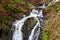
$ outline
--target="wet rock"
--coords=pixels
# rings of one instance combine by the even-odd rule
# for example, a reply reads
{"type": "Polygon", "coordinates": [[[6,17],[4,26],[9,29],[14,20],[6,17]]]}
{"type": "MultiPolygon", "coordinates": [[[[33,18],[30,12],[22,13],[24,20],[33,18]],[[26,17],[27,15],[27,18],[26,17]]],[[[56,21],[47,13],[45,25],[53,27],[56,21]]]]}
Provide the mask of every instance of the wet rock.
{"type": "Polygon", "coordinates": [[[23,35],[23,40],[28,40],[28,36],[29,36],[36,23],[37,22],[33,19],[35,18],[31,18],[27,19],[27,20],[24,24],[22,29],[23,35]]]}

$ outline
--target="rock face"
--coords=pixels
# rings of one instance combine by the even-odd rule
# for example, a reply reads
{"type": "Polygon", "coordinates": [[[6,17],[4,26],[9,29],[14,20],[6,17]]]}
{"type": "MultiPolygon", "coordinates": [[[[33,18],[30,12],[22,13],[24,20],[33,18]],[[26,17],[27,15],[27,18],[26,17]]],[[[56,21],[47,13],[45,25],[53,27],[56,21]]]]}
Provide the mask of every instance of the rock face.
{"type": "MultiPolygon", "coordinates": [[[[1,0],[0,3],[0,33],[1,37],[0,35],[0,40],[6,40],[6,39],[9,35],[8,34],[12,26],[13,22],[17,20],[22,18],[22,15],[25,15],[23,14],[28,15],[29,13],[29,11],[25,3],[27,2],[23,1],[23,3],[19,2],[19,0],[17,1],[18,2],[14,4],[11,2],[16,2],[13,0],[1,0]],[[13,4],[10,4],[11,3],[13,4]]],[[[10,34],[11,34],[11,33],[10,32],[10,34]]],[[[10,37],[11,37],[11,36],[10,35],[10,37]]]]}
{"type": "MultiPolygon", "coordinates": [[[[13,4],[13,2],[16,2],[15,0],[9,0],[9,3],[8,0],[2,0],[0,1],[0,40],[6,40],[8,36],[8,34],[11,29],[13,22],[15,22],[17,20],[22,18],[22,15],[26,14],[25,15],[28,15],[29,14],[29,8],[27,8],[27,5],[25,4],[26,2],[24,1],[22,3],[18,0],[17,3],[13,4]],[[12,3],[11,5],[10,3],[12,3]],[[5,3],[5,4],[4,4],[5,3]],[[28,13],[27,12],[28,12],[28,13]]],[[[48,3],[49,2],[53,0],[44,0],[44,1],[42,0],[42,1],[41,0],[29,0],[29,1],[27,1],[29,4],[32,4],[34,6],[35,5],[36,6],[37,5],[39,5],[43,1],[44,2],[48,3]],[[41,1],[41,2],[40,1],[41,1]]],[[[31,27],[31,28],[27,28],[25,29],[24,27],[22,31],[24,30],[29,29],[27,30],[29,32],[28,30],[32,29],[32,27],[35,25],[35,21],[33,21],[33,18],[31,19],[33,21],[33,23],[31,23],[31,26],[30,23],[27,22],[31,20],[29,18],[28,21],[26,21],[26,23],[25,23],[25,27],[31,27]],[[28,24],[27,26],[26,24],[28,24]],[[32,25],[32,24],[34,24],[32,25]]],[[[27,37],[24,36],[25,40],[26,40],[27,37]]],[[[59,10],[59,8],[57,8],[57,10],[59,10]]],[[[57,4],[58,5],[58,4],[57,4]]],[[[56,8],[55,8],[56,9],[56,8]]],[[[56,12],[56,11],[55,11],[56,12]]],[[[25,35],[25,34],[24,35],[25,35]]],[[[29,35],[29,34],[28,34],[29,35]]],[[[10,36],[11,37],[11,36],[10,36]]]]}
{"type": "Polygon", "coordinates": [[[34,18],[31,18],[27,19],[27,20],[23,26],[25,27],[22,28],[23,36],[23,40],[28,40],[28,38],[30,34],[36,23],[36,21],[34,21],[34,18]]]}

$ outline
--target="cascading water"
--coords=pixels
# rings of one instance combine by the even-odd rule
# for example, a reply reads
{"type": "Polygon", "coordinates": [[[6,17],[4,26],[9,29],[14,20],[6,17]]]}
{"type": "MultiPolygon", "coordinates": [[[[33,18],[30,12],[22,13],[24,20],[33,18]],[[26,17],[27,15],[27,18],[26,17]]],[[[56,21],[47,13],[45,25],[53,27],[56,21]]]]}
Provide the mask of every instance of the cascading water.
{"type": "MultiPolygon", "coordinates": [[[[38,19],[37,17],[36,15],[37,24],[33,27],[35,28],[33,28],[28,40],[37,40],[40,32],[40,26],[41,28],[40,24],[40,20],[41,21],[44,21],[42,20],[43,19],[39,20],[39,18],[38,19]],[[35,30],[38,26],[38,32],[37,30],[36,34],[34,34],[35,30]]],[[[39,17],[44,17],[43,16],[42,12],[44,12],[42,10],[41,10],[38,15],[38,16],[39,17]]]]}
{"type": "MultiPolygon", "coordinates": [[[[40,33],[40,29],[41,25],[40,25],[42,21],[43,24],[43,19],[40,19],[40,17],[43,17],[43,10],[41,9],[40,11],[33,9],[29,16],[27,16],[21,19],[22,20],[17,20],[17,21],[13,23],[15,24],[13,24],[15,28],[15,32],[14,30],[12,40],[23,40],[23,35],[22,31],[21,31],[25,21],[29,18],[34,17],[34,18],[37,22],[33,29],[32,30],[28,38],[28,40],[38,40],[39,35],[40,33]],[[36,31],[36,29],[37,29],[37,30],[36,31]]],[[[44,5],[43,4],[43,6],[44,6],[44,5]]]]}

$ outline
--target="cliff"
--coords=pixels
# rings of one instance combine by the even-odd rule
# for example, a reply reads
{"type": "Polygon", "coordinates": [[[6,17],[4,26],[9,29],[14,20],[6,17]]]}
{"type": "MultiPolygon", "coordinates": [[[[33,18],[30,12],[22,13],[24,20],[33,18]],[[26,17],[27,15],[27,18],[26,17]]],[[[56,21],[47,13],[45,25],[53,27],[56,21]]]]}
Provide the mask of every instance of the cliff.
{"type": "MultiPolygon", "coordinates": [[[[39,0],[28,0],[30,1],[26,0],[20,0],[22,1],[16,0],[1,0],[0,3],[0,40],[6,40],[8,36],[8,35],[13,23],[17,20],[22,18],[25,13],[26,17],[30,12],[30,9],[28,8],[35,6],[40,6],[38,5],[44,3],[42,2],[47,3],[51,1],[52,0],[45,0],[47,1],[39,0]]],[[[60,1],[56,3],[51,3],[53,4],[49,6],[44,9],[44,16],[46,17],[45,22],[45,24],[42,31],[43,31],[41,36],[43,36],[38,40],[42,39],[43,40],[60,40],[60,28],[59,30],[60,26],[59,23],[60,25],[60,18],[59,20],[60,14],[60,1]]],[[[36,22],[30,19],[27,21],[27,25],[28,24],[27,26],[31,27],[30,26],[32,27],[35,23],[36,22]],[[28,22],[29,20],[30,22],[31,23],[28,22]]],[[[32,17],[32,19],[33,19],[33,18],[32,17]]]]}

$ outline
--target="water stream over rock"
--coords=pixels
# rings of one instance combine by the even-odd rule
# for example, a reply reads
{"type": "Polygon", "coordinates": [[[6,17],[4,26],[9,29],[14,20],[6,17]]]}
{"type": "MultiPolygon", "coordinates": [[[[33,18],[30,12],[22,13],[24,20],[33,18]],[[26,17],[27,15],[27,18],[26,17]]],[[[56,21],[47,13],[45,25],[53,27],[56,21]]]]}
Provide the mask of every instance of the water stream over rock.
{"type": "MultiPolygon", "coordinates": [[[[40,28],[42,23],[43,24],[43,19],[39,18],[42,17],[43,18],[43,10],[42,9],[38,11],[38,10],[35,9],[32,9],[32,11],[29,16],[27,16],[23,18],[21,20],[16,20],[16,22],[15,21],[13,25],[15,29],[14,29],[12,40],[38,40],[39,34],[40,34],[40,28]],[[32,18],[33,17],[36,22],[36,24],[34,25],[34,27],[29,31],[30,33],[29,33],[29,36],[28,33],[24,36],[25,33],[28,32],[26,31],[24,32],[23,28],[25,27],[23,25],[24,25],[27,19],[32,18]],[[28,35],[28,36],[27,35],[28,35]],[[26,37],[27,36],[27,37],[26,37]]],[[[43,6],[40,7],[43,8],[45,7],[45,4],[43,4],[43,6]]],[[[28,28],[29,29],[29,28],[28,28]]],[[[27,30],[27,29],[26,30],[27,30]]]]}
{"type": "MultiPolygon", "coordinates": [[[[45,2],[43,5],[38,7],[32,8],[32,12],[31,10],[30,15],[27,16],[23,15],[24,17],[20,20],[15,20],[17,21],[13,23],[14,30],[12,38],[12,40],[38,40],[39,36],[41,32],[40,33],[41,29],[41,28],[44,22],[43,17],[44,17],[43,14],[43,8],[45,8],[46,7],[45,2]],[[26,25],[24,24],[28,24],[27,21],[28,20],[31,18],[36,22],[34,22],[35,24],[33,26],[29,25],[24,26],[26,25]],[[42,8],[40,10],[36,10],[35,8],[39,8],[37,9],[42,8]],[[29,26],[29,27],[28,28],[28,26],[29,26]]],[[[52,0],[55,1],[59,1],[57,0],[52,0]]],[[[28,22],[29,22],[30,21],[28,21],[28,22]]],[[[32,22],[33,24],[33,21],[32,22]]],[[[12,29],[13,29],[13,28],[12,27],[12,29]]]]}

